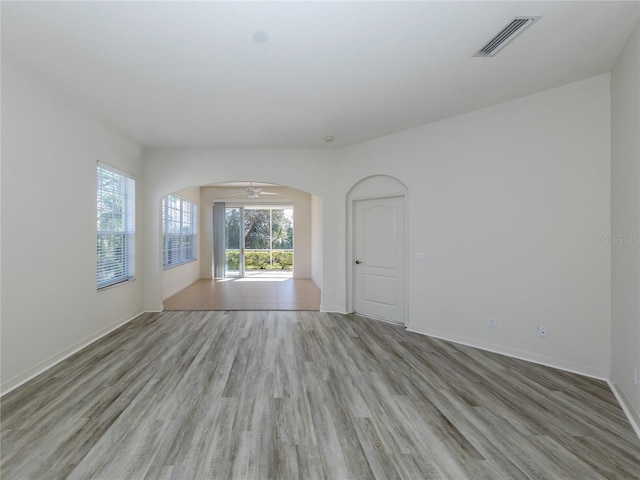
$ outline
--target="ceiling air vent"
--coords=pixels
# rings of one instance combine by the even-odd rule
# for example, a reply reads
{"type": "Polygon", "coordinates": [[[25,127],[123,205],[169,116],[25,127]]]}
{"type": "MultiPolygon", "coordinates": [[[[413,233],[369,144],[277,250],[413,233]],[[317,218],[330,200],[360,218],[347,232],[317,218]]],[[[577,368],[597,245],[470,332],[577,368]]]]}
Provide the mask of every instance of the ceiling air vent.
{"type": "Polygon", "coordinates": [[[488,57],[493,56],[527,28],[538,20],[541,17],[516,17],[497,34],[473,56],[476,57],[488,57]]]}

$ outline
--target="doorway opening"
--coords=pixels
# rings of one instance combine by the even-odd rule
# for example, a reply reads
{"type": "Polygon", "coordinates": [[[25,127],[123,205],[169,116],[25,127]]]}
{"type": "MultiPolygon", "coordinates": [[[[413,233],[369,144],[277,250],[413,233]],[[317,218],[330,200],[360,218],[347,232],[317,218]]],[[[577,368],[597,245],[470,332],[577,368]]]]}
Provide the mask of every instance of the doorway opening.
{"type": "Polygon", "coordinates": [[[322,266],[322,199],[307,192],[286,186],[247,181],[208,185],[183,190],[175,193],[193,200],[201,213],[198,219],[198,257],[196,261],[163,272],[163,309],[171,310],[319,310],[321,302],[322,266]]]}
{"type": "Polygon", "coordinates": [[[225,206],[225,278],[234,277],[264,276],[289,278],[293,276],[294,256],[294,237],[293,206],[263,206],[225,206]]]}

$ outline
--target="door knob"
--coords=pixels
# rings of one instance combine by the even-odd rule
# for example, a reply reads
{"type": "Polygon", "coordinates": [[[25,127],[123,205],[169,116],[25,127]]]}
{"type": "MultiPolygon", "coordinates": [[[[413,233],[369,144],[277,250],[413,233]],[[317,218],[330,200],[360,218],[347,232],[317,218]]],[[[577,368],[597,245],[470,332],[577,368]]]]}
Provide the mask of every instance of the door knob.
{"type": "Polygon", "coordinates": [[[361,264],[362,262],[359,260],[355,260],[356,265],[357,264],[361,264]]]}

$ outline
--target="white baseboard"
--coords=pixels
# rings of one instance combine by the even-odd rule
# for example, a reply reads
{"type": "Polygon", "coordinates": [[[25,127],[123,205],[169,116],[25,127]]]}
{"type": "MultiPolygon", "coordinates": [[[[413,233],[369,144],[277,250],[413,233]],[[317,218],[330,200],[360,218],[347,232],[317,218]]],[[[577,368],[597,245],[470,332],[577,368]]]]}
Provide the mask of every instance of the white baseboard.
{"type": "Polygon", "coordinates": [[[335,306],[330,306],[320,305],[320,312],[329,313],[333,313],[348,314],[344,310],[339,308],[335,306]]]}
{"type": "Polygon", "coordinates": [[[495,353],[530,362],[597,379],[606,381],[608,376],[607,373],[583,365],[575,364],[557,359],[534,354],[486,342],[479,340],[456,335],[451,335],[450,333],[430,330],[416,329],[407,324],[407,331],[441,339],[495,353]]]}
{"type": "Polygon", "coordinates": [[[640,439],[640,414],[634,410],[631,403],[623,393],[607,378],[602,373],[588,367],[575,365],[540,356],[535,355],[503,347],[480,341],[480,342],[465,338],[449,335],[442,332],[418,330],[407,326],[407,331],[437,338],[495,353],[504,355],[526,361],[597,379],[606,381],[617,400],[636,434],[640,439]]]}
{"type": "MultiPolygon", "coordinates": [[[[162,299],[163,301],[179,292],[203,279],[202,277],[198,277],[198,278],[194,280],[190,283],[185,286],[181,286],[173,289],[168,293],[164,294],[163,295],[162,299]]],[[[179,265],[178,267],[175,268],[179,268],[179,265]]]]}
{"type": "Polygon", "coordinates": [[[621,390],[619,390],[615,384],[609,380],[606,381],[614,394],[636,434],[640,439],[640,414],[633,408],[631,403],[621,390]]]}
{"type": "Polygon", "coordinates": [[[40,363],[26,372],[12,378],[0,386],[0,397],[5,395],[64,360],[91,344],[115,330],[136,318],[146,312],[140,312],[130,317],[120,320],[91,336],[77,343],[60,353],[40,363]]]}

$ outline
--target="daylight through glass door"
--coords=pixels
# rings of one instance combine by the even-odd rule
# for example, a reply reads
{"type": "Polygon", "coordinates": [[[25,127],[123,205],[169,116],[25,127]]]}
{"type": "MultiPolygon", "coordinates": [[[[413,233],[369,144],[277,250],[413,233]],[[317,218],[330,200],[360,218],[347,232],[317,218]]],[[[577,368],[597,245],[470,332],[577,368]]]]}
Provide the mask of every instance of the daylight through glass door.
{"type": "Polygon", "coordinates": [[[226,266],[226,276],[244,276],[265,273],[292,274],[294,258],[294,240],[293,207],[259,207],[227,207],[225,216],[226,226],[225,244],[226,266]]]}

